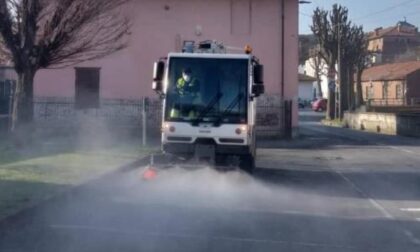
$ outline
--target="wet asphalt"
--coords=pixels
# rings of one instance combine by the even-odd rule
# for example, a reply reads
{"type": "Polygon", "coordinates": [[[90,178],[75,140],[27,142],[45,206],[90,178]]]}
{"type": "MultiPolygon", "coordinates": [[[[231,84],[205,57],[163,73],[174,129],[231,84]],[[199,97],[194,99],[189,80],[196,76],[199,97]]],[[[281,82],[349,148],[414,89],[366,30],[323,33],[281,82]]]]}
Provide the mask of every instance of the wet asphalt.
{"type": "Polygon", "coordinates": [[[380,251],[420,251],[420,140],[393,136],[384,136],[345,129],[325,127],[320,124],[321,114],[307,111],[301,113],[301,136],[293,141],[260,140],[256,173],[252,176],[236,171],[218,172],[209,168],[187,171],[179,167],[160,173],[154,181],[141,180],[141,165],[108,176],[76,189],[33,209],[27,211],[0,223],[0,251],[146,251],[380,251]]]}

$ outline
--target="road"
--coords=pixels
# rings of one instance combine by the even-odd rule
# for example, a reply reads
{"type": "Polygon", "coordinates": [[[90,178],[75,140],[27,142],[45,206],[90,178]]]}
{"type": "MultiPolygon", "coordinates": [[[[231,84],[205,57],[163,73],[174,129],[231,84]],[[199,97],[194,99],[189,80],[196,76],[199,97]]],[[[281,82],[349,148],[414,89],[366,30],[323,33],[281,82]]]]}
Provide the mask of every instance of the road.
{"type": "Polygon", "coordinates": [[[177,169],[162,174],[154,181],[145,182],[140,179],[140,168],[113,175],[85,186],[14,218],[0,225],[0,251],[184,251],[395,251],[420,251],[420,155],[420,140],[390,136],[385,136],[322,126],[319,114],[304,111],[301,116],[301,138],[291,141],[265,141],[260,144],[257,173],[252,177],[239,172],[220,173],[207,169],[192,171],[177,169]]]}

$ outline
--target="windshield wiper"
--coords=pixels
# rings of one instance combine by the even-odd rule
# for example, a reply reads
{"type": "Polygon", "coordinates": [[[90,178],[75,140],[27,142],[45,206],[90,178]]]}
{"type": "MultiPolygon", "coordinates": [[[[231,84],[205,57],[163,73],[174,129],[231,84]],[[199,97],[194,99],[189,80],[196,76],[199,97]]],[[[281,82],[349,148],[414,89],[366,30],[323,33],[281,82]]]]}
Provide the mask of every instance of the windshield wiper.
{"type": "Polygon", "coordinates": [[[217,117],[217,121],[214,123],[219,126],[224,117],[233,110],[236,106],[244,97],[245,96],[241,93],[235,97],[235,98],[223,112],[217,117]]]}
{"type": "Polygon", "coordinates": [[[223,116],[226,115],[226,114],[231,112],[236,106],[243,98],[244,95],[241,93],[239,94],[238,94],[235,98],[222,114],[223,116]]]}
{"type": "Polygon", "coordinates": [[[198,124],[199,122],[203,120],[203,119],[208,113],[212,111],[214,107],[219,101],[223,96],[223,94],[219,92],[207,105],[204,109],[196,119],[195,121],[194,119],[194,124],[198,124]]]}

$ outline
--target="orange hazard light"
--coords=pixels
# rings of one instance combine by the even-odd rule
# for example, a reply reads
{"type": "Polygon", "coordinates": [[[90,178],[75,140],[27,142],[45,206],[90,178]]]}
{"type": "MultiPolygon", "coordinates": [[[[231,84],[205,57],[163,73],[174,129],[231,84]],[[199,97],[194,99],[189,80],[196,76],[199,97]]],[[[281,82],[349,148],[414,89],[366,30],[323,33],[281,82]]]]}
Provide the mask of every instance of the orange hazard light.
{"type": "Polygon", "coordinates": [[[150,167],[143,173],[143,179],[148,180],[152,180],[156,178],[157,176],[157,172],[154,168],[150,167]]]}
{"type": "Polygon", "coordinates": [[[245,53],[247,54],[251,54],[253,50],[251,46],[250,45],[246,45],[245,48],[245,53]]]}

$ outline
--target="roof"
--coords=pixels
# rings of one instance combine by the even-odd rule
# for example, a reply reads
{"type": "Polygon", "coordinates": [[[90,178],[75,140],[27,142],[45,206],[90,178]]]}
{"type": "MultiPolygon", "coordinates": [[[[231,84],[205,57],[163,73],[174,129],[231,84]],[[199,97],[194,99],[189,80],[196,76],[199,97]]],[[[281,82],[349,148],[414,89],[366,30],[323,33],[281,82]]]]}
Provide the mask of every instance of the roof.
{"type": "Polygon", "coordinates": [[[299,74],[299,81],[313,82],[317,80],[317,79],[311,76],[310,76],[303,74],[299,74]]]}
{"type": "Polygon", "coordinates": [[[409,61],[411,62],[406,62],[389,64],[381,65],[368,68],[363,72],[362,77],[362,81],[370,81],[391,80],[402,80],[406,79],[407,75],[408,75],[416,71],[420,70],[420,61],[409,61]]]}
{"type": "Polygon", "coordinates": [[[369,33],[369,39],[374,39],[381,38],[387,36],[402,36],[407,37],[418,36],[418,32],[417,27],[405,21],[400,21],[394,26],[383,28],[382,27],[375,29],[375,31],[369,33]],[[401,27],[404,29],[399,29],[401,27]]]}

